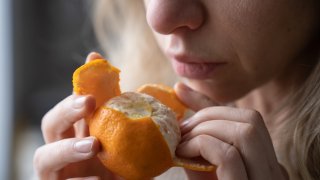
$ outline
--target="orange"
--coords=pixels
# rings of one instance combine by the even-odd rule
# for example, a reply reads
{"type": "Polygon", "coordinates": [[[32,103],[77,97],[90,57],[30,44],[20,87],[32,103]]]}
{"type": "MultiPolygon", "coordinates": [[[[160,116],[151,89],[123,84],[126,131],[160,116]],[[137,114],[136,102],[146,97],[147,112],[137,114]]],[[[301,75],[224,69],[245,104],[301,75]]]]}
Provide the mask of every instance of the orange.
{"type": "Polygon", "coordinates": [[[137,180],[142,179],[147,179],[158,175],[173,166],[173,158],[175,149],[180,139],[180,131],[173,112],[154,98],[146,95],[132,92],[127,92],[108,101],[106,105],[100,108],[90,121],[90,133],[98,138],[102,144],[103,150],[98,156],[106,167],[117,174],[127,179],[137,180]]]}
{"type": "MultiPolygon", "coordinates": [[[[156,176],[162,173],[172,166],[182,166],[191,169],[201,171],[213,171],[216,166],[205,164],[201,164],[190,160],[177,158],[175,155],[175,150],[181,138],[176,112],[178,112],[176,106],[181,106],[174,104],[170,109],[166,103],[162,103],[154,97],[146,94],[135,92],[128,92],[120,94],[119,79],[119,70],[103,60],[95,60],[84,65],[76,70],[73,77],[73,82],[74,90],[79,94],[92,94],[97,100],[99,105],[93,115],[87,119],[90,135],[95,136],[101,142],[102,150],[98,154],[98,158],[109,170],[126,179],[133,180],[148,179],[156,176]],[[104,93],[110,93],[105,96],[104,93]]],[[[170,91],[170,97],[166,92],[154,93],[160,97],[158,98],[163,100],[162,96],[168,96],[166,100],[176,96],[171,96],[173,91],[170,91]]],[[[148,90],[148,92],[156,92],[153,87],[152,91],[148,90]]],[[[157,88],[163,85],[156,85],[157,88]]]]}
{"type": "Polygon", "coordinates": [[[141,86],[138,90],[138,92],[148,94],[154,97],[164,104],[168,106],[170,108],[176,113],[178,121],[179,120],[183,118],[187,108],[186,107],[178,98],[172,88],[165,85],[159,84],[148,84],[141,86]]]}

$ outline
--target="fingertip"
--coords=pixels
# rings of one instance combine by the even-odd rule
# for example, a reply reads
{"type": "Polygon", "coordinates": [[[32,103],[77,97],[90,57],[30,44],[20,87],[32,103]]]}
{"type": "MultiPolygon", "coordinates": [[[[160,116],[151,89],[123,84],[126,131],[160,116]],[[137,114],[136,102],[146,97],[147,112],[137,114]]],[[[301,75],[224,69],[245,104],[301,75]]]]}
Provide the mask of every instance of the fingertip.
{"type": "Polygon", "coordinates": [[[85,98],[85,103],[84,103],[87,113],[91,113],[95,110],[96,106],[96,100],[94,96],[90,95],[87,95],[85,96],[86,100],[85,98]]]}
{"type": "Polygon", "coordinates": [[[181,95],[182,94],[187,92],[191,92],[193,91],[190,87],[185,84],[181,82],[177,82],[174,86],[174,89],[176,93],[181,95]]]}
{"type": "Polygon", "coordinates": [[[174,85],[175,87],[176,88],[177,88],[189,91],[193,91],[189,86],[182,82],[178,82],[174,85]]]}
{"type": "Polygon", "coordinates": [[[103,59],[103,57],[100,53],[94,52],[90,52],[92,53],[89,53],[86,59],[86,63],[90,62],[91,61],[97,59],[103,59]]]}
{"type": "Polygon", "coordinates": [[[187,133],[190,129],[190,125],[191,119],[192,118],[187,119],[180,124],[180,129],[182,134],[183,134],[187,133]]]}
{"type": "Polygon", "coordinates": [[[182,82],[178,82],[174,84],[174,90],[178,90],[181,83],[182,82]]]}
{"type": "Polygon", "coordinates": [[[175,84],[174,88],[177,95],[182,102],[187,105],[190,109],[194,111],[198,111],[202,109],[207,107],[214,106],[218,105],[218,103],[213,102],[211,99],[201,92],[196,91],[187,85],[183,83],[180,82],[175,84]]]}
{"type": "Polygon", "coordinates": [[[188,93],[189,95],[191,91],[192,93],[192,89],[188,87],[188,86],[181,82],[177,82],[174,86],[174,90],[176,94],[181,101],[186,104],[188,104],[186,100],[185,100],[188,95],[188,93]]]}
{"type": "Polygon", "coordinates": [[[101,148],[101,146],[100,142],[96,137],[92,136],[88,137],[93,139],[93,141],[92,150],[93,154],[98,154],[96,153],[100,152],[101,148]]]}

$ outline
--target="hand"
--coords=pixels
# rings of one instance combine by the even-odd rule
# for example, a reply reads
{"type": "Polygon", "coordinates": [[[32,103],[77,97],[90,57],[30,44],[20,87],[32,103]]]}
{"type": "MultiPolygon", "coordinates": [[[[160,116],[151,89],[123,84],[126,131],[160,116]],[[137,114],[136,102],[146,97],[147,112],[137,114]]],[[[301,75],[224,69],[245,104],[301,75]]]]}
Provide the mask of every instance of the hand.
{"type": "Polygon", "coordinates": [[[182,124],[182,139],[181,143],[178,147],[176,152],[179,156],[191,158],[200,156],[209,162],[217,166],[216,175],[207,173],[202,173],[190,171],[186,171],[190,179],[203,179],[236,180],[266,180],[275,179],[280,180],[289,179],[287,174],[277,160],[270,136],[261,116],[257,111],[251,110],[228,107],[219,106],[201,94],[198,93],[183,84],[178,84],[175,89],[179,98],[196,112],[192,117],[182,124]]]}
{"type": "MultiPolygon", "coordinates": [[[[84,178],[97,179],[115,179],[116,177],[103,166],[97,158],[96,155],[100,148],[100,144],[95,137],[89,137],[88,128],[83,118],[91,114],[95,109],[95,99],[91,96],[85,96],[71,95],[59,103],[45,115],[42,121],[42,131],[46,145],[43,146],[37,149],[34,156],[34,166],[37,174],[40,179],[51,180],[73,178],[86,179],[84,178]]],[[[102,58],[99,54],[91,53],[86,60],[89,61],[98,58],[102,58]]]]}

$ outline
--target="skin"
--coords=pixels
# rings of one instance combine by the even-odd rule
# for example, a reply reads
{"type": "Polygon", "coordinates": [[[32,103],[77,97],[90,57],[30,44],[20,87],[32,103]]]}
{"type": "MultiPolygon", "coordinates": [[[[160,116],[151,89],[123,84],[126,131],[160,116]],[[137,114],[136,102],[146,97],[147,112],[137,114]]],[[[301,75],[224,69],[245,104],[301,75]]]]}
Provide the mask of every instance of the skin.
{"type": "MultiPolygon", "coordinates": [[[[307,70],[298,65],[308,61],[303,58],[306,54],[305,47],[309,44],[316,27],[316,11],[311,1],[273,0],[266,1],[250,0],[237,1],[227,0],[223,1],[205,0],[145,0],[145,4],[148,22],[158,41],[159,46],[172,62],[177,55],[183,55],[197,59],[197,64],[220,61],[225,64],[215,69],[214,73],[204,78],[195,78],[183,77],[188,85],[181,83],[176,84],[175,89],[178,97],[196,113],[181,125],[183,138],[176,152],[179,156],[188,157],[195,157],[200,156],[217,167],[216,173],[202,173],[186,170],[189,179],[220,179],[224,180],[241,179],[252,179],[256,180],[271,179],[289,179],[285,169],[278,163],[272,143],[274,136],[270,134],[281,120],[276,119],[268,120],[268,114],[277,108],[278,103],[288,91],[288,87],[297,86],[301,83],[307,74],[307,70]],[[230,102],[235,102],[235,107],[227,107],[221,105],[230,102]]],[[[71,95],[57,105],[44,116],[42,124],[42,130],[46,144],[37,150],[34,157],[34,165],[40,179],[62,179],[80,177],[90,177],[94,179],[116,179],[118,178],[106,170],[95,157],[100,145],[96,139],[89,136],[83,118],[93,112],[95,103],[93,97],[71,95]],[[84,142],[88,145],[87,151],[77,149],[76,142],[84,142]]],[[[98,54],[92,53],[88,56],[87,61],[102,57],[98,54]]]]}
{"type": "Polygon", "coordinates": [[[225,180],[238,179],[288,179],[288,175],[283,167],[278,163],[270,134],[282,120],[276,119],[268,120],[268,114],[275,109],[290,87],[298,86],[307,74],[308,69],[301,68],[300,64],[308,61],[302,57],[306,56],[305,47],[309,44],[317,26],[317,14],[311,1],[307,2],[283,0],[257,1],[247,0],[235,2],[231,0],[221,1],[204,0],[200,1],[183,0],[145,0],[148,22],[154,33],[159,45],[171,61],[176,72],[186,79],[190,88],[183,84],[178,84],[175,89],[180,99],[197,112],[182,125],[183,140],[177,150],[177,154],[184,157],[194,157],[201,156],[209,162],[218,166],[215,174],[208,174],[186,171],[190,179],[221,179],[225,180]],[[204,63],[221,62],[225,63],[204,78],[190,77],[186,72],[174,66],[175,61],[190,62],[198,64],[204,63]],[[235,101],[236,108],[217,105],[235,101]]]}
{"type": "MultiPolygon", "coordinates": [[[[105,169],[96,156],[100,149],[100,144],[95,137],[89,137],[88,128],[83,118],[93,113],[95,106],[95,99],[91,96],[70,95],[59,103],[44,116],[41,127],[46,145],[43,146],[37,149],[34,156],[34,165],[38,178],[48,180],[55,179],[65,179],[80,180],[84,179],[88,180],[109,179],[119,179],[114,175],[105,169]],[[76,148],[80,146],[83,148],[78,149],[76,148]]],[[[90,53],[87,58],[86,62],[96,59],[102,58],[101,54],[94,53],[90,53]]]]}
{"type": "Polygon", "coordinates": [[[220,2],[209,0],[196,1],[186,0],[165,1],[167,0],[145,0],[147,15],[147,20],[164,52],[169,56],[181,54],[197,58],[202,58],[208,61],[221,61],[227,63],[223,68],[217,69],[215,75],[204,80],[193,79],[189,79],[189,85],[194,89],[204,94],[213,100],[219,102],[229,102],[241,98],[245,94],[254,89],[270,81],[276,81],[286,74],[293,74],[290,71],[293,61],[298,61],[298,57],[303,49],[309,41],[309,35],[314,34],[316,13],[311,8],[311,4],[299,1],[281,0],[282,1],[271,0],[262,2],[255,0],[235,1],[231,0],[220,2]]]}

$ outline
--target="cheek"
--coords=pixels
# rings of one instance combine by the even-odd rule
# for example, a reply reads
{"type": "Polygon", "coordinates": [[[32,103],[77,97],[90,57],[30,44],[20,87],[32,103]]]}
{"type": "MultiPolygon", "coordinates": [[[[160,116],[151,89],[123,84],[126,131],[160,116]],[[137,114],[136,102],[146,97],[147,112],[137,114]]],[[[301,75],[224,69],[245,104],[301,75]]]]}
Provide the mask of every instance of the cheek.
{"type": "Polygon", "coordinates": [[[273,66],[278,66],[280,69],[294,59],[302,50],[310,40],[310,35],[315,33],[313,31],[315,24],[314,12],[305,2],[282,0],[257,1],[245,0],[231,6],[231,0],[226,0],[224,5],[225,14],[221,17],[223,30],[227,33],[238,56],[238,57],[245,66],[248,61],[248,68],[256,69],[261,65],[272,66],[269,68],[276,68],[273,66]],[[253,61],[252,66],[254,67],[250,67],[251,60],[253,61]],[[225,8],[229,8],[228,12],[225,8]]]}
{"type": "Polygon", "coordinates": [[[261,66],[273,70],[275,66],[283,66],[277,63],[283,59],[283,47],[288,47],[288,39],[284,38],[286,34],[287,19],[283,17],[281,19],[279,13],[282,10],[279,8],[275,11],[274,0],[267,1],[247,0],[238,1],[228,0],[216,2],[217,1],[207,0],[208,22],[203,31],[207,33],[207,38],[202,39],[208,46],[212,47],[214,53],[218,54],[225,58],[230,60],[232,64],[238,68],[243,68],[236,71],[242,71],[250,75],[255,75],[261,71],[261,66]],[[274,15],[276,13],[279,15],[274,15]]]}
{"type": "MultiPolygon", "coordinates": [[[[212,9],[212,22],[216,24],[210,28],[218,28],[219,36],[214,37],[217,38],[221,37],[228,41],[231,51],[229,54],[236,54],[236,58],[232,59],[235,70],[243,75],[249,81],[254,81],[248,84],[260,84],[274,77],[287,68],[300,54],[311,38],[309,34],[314,34],[313,30],[315,25],[315,14],[305,2],[282,0],[270,0],[266,1],[248,0],[237,1],[229,0],[224,0],[209,7],[212,9]]],[[[232,79],[239,79],[242,77],[236,77],[232,79]]]]}
{"type": "Polygon", "coordinates": [[[164,35],[162,35],[153,31],[153,34],[155,38],[158,45],[162,51],[163,53],[165,49],[169,46],[170,40],[168,36],[164,35]]]}

